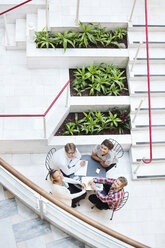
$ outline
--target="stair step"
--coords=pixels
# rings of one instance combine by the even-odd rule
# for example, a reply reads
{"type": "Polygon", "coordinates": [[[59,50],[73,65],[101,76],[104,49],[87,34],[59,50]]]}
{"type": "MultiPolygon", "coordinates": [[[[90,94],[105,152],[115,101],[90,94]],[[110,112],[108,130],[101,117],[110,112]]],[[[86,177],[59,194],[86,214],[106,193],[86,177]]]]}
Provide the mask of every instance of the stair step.
{"type": "MultiPolygon", "coordinates": [[[[153,158],[152,161],[164,161],[165,159],[165,157],[161,157],[163,158],[160,157],[158,158],[153,158]]],[[[147,158],[146,157],[145,161],[148,162],[151,160],[147,158]]],[[[136,159],[137,162],[140,162],[142,160],[140,159],[136,159]]]]}
{"type": "MultiPolygon", "coordinates": [[[[146,40],[146,36],[144,28],[140,29],[141,28],[136,28],[136,32],[135,30],[131,30],[129,29],[128,33],[128,37],[129,45],[135,44],[134,45],[138,43],[136,42],[142,42],[142,40],[145,44],[146,40]],[[135,42],[137,43],[134,43],[135,42]]],[[[148,34],[149,40],[149,44],[156,45],[161,42],[161,45],[164,45],[165,39],[165,32],[159,31],[158,30],[152,31],[149,28],[148,34]]],[[[165,29],[164,27],[163,29],[165,29]]]]}
{"type": "MultiPolygon", "coordinates": [[[[150,48],[149,53],[149,61],[152,63],[157,63],[155,62],[163,63],[163,62],[165,59],[165,48],[153,47],[154,48],[150,48]]],[[[137,63],[146,63],[147,58],[146,55],[146,47],[142,46],[144,47],[140,47],[138,54],[138,56],[136,62],[137,63]]],[[[137,47],[135,48],[129,48],[129,55],[130,61],[128,62],[133,63],[137,52],[137,47]]]]}
{"type": "MultiPolygon", "coordinates": [[[[149,41],[148,44],[149,44],[149,48],[164,48],[165,46],[165,41],[149,41]]],[[[133,41],[133,43],[129,43],[128,46],[130,48],[137,48],[140,42],[138,41],[133,41]]],[[[144,40],[143,40],[142,41],[143,44],[141,44],[141,48],[144,47],[145,49],[146,45],[146,41],[144,40]]]]}
{"type": "MultiPolygon", "coordinates": [[[[145,145],[149,144],[149,130],[133,130],[131,131],[132,139],[132,144],[135,145],[145,145]]],[[[164,129],[159,130],[157,129],[153,130],[152,131],[152,144],[155,145],[164,145],[165,143],[165,133],[164,129]]]]}
{"type": "MultiPolygon", "coordinates": [[[[148,25],[148,31],[156,32],[159,31],[163,31],[161,32],[165,31],[165,25],[148,25]]],[[[128,30],[131,31],[135,31],[139,32],[140,31],[144,31],[146,30],[146,26],[145,24],[141,25],[137,24],[133,24],[135,25],[132,25],[132,27],[128,27],[128,30]]]]}
{"type": "Polygon", "coordinates": [[[24,19],[16,19],[16,42],[26,42],[26,20],[24,19]]]}
{"type": "MultiPolygon", "coordinates": [[[[148,24],[148,27],[156,27],[154,28],[158,27],[162,27],[165,28],[165,25],[159,25],[155,24],[157,25],[152,25],[148,24]]],[[[133,27],[146,27],[146,25],[144,24],[134,24],[133,27]]]]}
{"type": "MultiPolygon", "coordinates": [[[[161,77],[165,77],[165,74],[150,74],[150,77],[154,77],[157,78],[161,77]]],[[[147,75],[148,74],[136,74],[133,76],[137,77],[141,77],[139,78],[145,77],[146,79],[147,75]]]]}
{"type": "MultiPolygon", "coordinates": [[[[147,80],[142,80],[130,81],[130,79],[128,83],[129,85],[129,89],[130,95],[139,94],[139,96],[144,95],[142,94],[146,95],[148,92],[148,84],[147,80]],[[139,89],[143,89],[144,90],[139,90],[139,89]]],[[[159,94],[164,94],[165,90],[165,84],[163,80],[161,81],[156,80],[154,81],[151,80],[150,83],[150,90],[151,94],[155,95],[157,94],[161,95],[159,94]],[[159,84],[159,88],[158,86],[159,84]]]]}
{"type": "MultiPolygon", "coordinates": [[[[133,128],[137,127],[138,129],[138,127],[143,128],[148,128],[149,124],[148,126],[148,113],[146,114],[139,112],[135,120],[135,122],[132,122],[132,126],[133,128]]],[[[159,127],[164,128],[165,126],[165,115],[159,114],[161,113],[154,113],[156,112],[152,113],[152,127],[159,127]]],[[[131,114],[130,117],[131,117],[131,121],[133,120],[134,116],[134,114],[131,114]]]]}
{"type": "MultiPolygon", "coordinates": [[[[165,108],[151,108],[151,110],[155,110],[153,111],[159,110],[164,111],[165,109],[165,108]]],[[[148,110],[150,108],[140,108],[140,110],[148,110]]],[[[137,110],[137,108],[134,109],[137,110]]]]}
{"type": "MultiPolygon", "coordinates": [[[[151,100],[151,110],[156,111],[164,111],[165,109],[165,98],[163,97],[153,96],[151,100]]],[[[133,111],[137,110],[140,103],[140,101],[139,97],[131,97],[130,99],[131,107],[131,111],[133,111]]],[[[142,104],[140,108],[141,111],[146,110],[148,110],[148,97],[144,97],[142,98],[143,100],[142,104]]]]}
{"type": "MultiPolygon", "coordinates": [[[[149,58],[149,60],[161,60],[159,61],[163,60],[164,62],[165,58],[149,58]]],[[[137,58],[137,60],[141,60],[139,61],[144,60],[145,60],[146,62],[147,58],[137,58]]]]}
{"type": "MultiPolygon", "coordinates": [[[[148,41],[148,44],[156,44],[160,45],[161,44],[165,44],[165,41],[148,41]]],[[[141,42],[137,41],[133,41],[134,44],[139,44],[141,42]]],[[[144,41],[142,42],[146,44],[146,41],[144,41]]]]}
{"type": "Polygon", "coordinates": [[[35,14],[27,14],[26,17],[26,34],[28,37],[29,31],[29,27],[27,26],[31,25],[29,26],[34,26],[34,29],[37,30],[37,15],[35,14]]]}
{"type": "MultiPolygon", "coordinates": [[[[165,142],[165,141],[154,141],[156,142],[152,141],[153,146],[155,144],[160,144],[158,145],[163,144],[164,146],[165,142]]],[[[150,142],[136,142],[136,145],[143,145],[150,144],[150,142]]]]}
{"type": "Polygon", "coordinates": [[[51,1],[49,4],[49,25],[52,31],[63,31],[67,29],[71,29],[76,27],[75,20],[76,6],[76,2],[75,0],[71,0],[68,2],[69,1],[64,1],[62,5],[59,4],[58,1],[51,1]]]}
{"type": "Polygon", "coordinates": [[[135,173],[134,173],[138,165],[139,164],[132,164],[133,178],[134,179],[160,179],[165,178],[165,164],[163,162],[155,163],[157,162],[152,162],[149,164],[144,164],[140,166],[135,175],[135,173]]]}
{"type": "MultiPolygon", "coordinates": [[[[152,94],[165,93],[165,91],[150,91],[151,95],[152,94]]],[[[137,92],[137,94],[141,94],[146,93],[148,94],[148,91],[135,91],[135,95],[137,92]]]]}
{"type": "MultiPolygon", "coordinates": [[[[151,125],[152,128],[165,128],[165,125],[151,125]]],[[[137,125],[134,127],[139,128],[149,128],[149,125],[137,125]]]]}
{"type": "MultiPolygon", "coordinates": [[[[165,76],[165,64],[163,63],[155,63],[157,62],[150,64],[150,76],[152,77],[157,76],[155,77],[161,76],[165,76]]],[[[145,67],[143,63],[135,63],[133,70],[134,74],[134,76],[141,77],[146,76],[147,74],[147,64],[145,67]]],[[[131,69],[131,64],[129,64],[129,68],[131,69]]]]}
{"type": "Polygon", "coordinates": [[[44,9],[38,9],[37,14],[37,31],[42,31],[46,26],[46,10],[44,9]]]}
{"type": "MultiPolygon", "coordinates": [[[[142,158],[145,158],[146,161],[149,161],[150,155],[150,150],[149,145],[144,145],[146,146],[135,146],[137,147],[133,146],[131,148],[132,162],[135,163],[140,162],[142,158]]],[[[160,145],[161,146],[156,145],[158,146],[153,146],[152,148],[153,162],[165,162],[164,150],[164,146],[160,145]]]]}

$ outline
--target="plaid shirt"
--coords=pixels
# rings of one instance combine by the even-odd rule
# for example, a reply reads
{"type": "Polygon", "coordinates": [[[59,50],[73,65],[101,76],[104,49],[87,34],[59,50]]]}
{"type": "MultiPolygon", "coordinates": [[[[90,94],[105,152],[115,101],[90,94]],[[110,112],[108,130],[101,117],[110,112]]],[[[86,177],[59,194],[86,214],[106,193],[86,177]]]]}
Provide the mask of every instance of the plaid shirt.
{"type": "MultiPolygon", "coordinates": [[[[119,205],[120,206],[121,203],[124,197],[124,190],[123,188],[117,191],[113,189],[112,191],[111,188],[106,196],[97,190],[94,190],[94,191],[99,199],[103,202],[108,204],[109,206],[109,208],[113,208],[115,211],[119,205]]],[[[112,184],[115,180],[116,179],[106,178],[94,178],[93,182],[95,183],[108,184],[112,184]]]]}

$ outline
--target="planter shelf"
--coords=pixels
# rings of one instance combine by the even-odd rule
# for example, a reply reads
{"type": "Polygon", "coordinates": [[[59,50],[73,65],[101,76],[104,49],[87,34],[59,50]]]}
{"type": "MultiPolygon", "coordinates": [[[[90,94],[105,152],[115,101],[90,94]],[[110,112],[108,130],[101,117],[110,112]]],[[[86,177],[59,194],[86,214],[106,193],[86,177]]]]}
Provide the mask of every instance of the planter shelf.
{"type": "Polygon", "coordinates": [[[65,53],[63,48],[54,49],[50,48],[49,49],[43,48],[45,49],[36,48],[36,43],[28,41],[27,44],[27,63],[29,68],[59,68],[66,69],[80,67],[84,65],[88,65],[92,63],[96,64],[104,62],[104,63],[118,65],[118,67],[122,68],[126,68],[128,63],[129,56],[128,49],[121,49],[99,48],[85,48],[77,49],[79,48],[70,49],[68,48],[65,53]]]}
{"type": "Polygon", "coordinates": [[[83,153],[90,153],[92,149],[96,144],[100,144],[104,139],[112,138],[119,142],[122,146],[125,151],[127,151],[130,149],[131,145],[131,134],[128,134],[124,135],[94,135],[76,136],[54,136],[49,144],[50,146],[55,147],[58,149],[62,147],[67,143],[73,142],[74,143],[75,143],[79,150],[83,153]]]}
{"type": "Polygon", "coordinates": [[[71,96],[70,99],[70,112],[82,112],[91,110],[94,111],[94,110],[107,111],[108,108],[113,108],[117,106],[117,107],[121,109],[125,109],[129,107],[130,105],[130,97],[128,96],[71,96]]]}

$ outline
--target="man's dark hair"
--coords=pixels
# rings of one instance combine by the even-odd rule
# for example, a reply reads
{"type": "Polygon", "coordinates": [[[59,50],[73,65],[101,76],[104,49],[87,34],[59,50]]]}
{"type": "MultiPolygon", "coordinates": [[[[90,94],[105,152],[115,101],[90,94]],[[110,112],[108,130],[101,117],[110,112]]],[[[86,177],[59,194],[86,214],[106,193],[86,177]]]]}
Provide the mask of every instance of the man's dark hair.
{"type": "Polygon", "coordinates": [[[110,150],[112,150],[114,146],[112,142],[110,140],[106,139],[100,144],[105,146],[110,150]]]}

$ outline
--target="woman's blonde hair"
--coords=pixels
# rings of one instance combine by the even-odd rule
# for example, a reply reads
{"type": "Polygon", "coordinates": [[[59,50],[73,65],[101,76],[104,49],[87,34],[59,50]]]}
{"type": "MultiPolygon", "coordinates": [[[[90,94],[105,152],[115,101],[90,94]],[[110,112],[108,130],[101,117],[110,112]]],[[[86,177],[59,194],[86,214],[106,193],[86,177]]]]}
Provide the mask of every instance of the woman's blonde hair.
{"type": "Polygon", "coordinates": [[[71,143],[67,143],[65,146],[65,152],[69,152],[71,150],[75,152],[76,151],[76,147],[75,144],[71,143]]]}
{"type": "Polygon", "coordinates": [[[54,180],[53,174],[57,171],[59,170],[51,170],[49,173],[50,180],[54,185],[56,181],[55,178],[54,180]]]}

